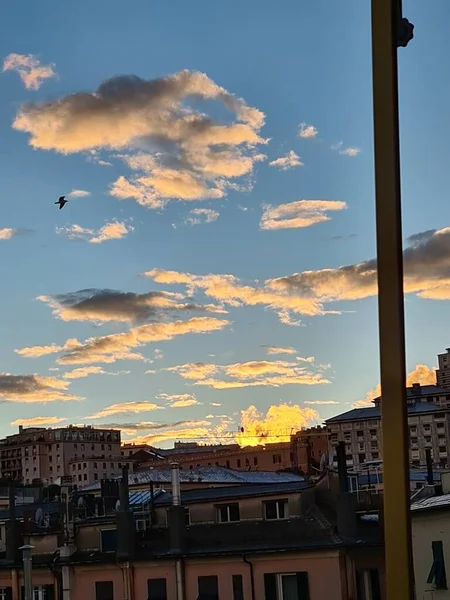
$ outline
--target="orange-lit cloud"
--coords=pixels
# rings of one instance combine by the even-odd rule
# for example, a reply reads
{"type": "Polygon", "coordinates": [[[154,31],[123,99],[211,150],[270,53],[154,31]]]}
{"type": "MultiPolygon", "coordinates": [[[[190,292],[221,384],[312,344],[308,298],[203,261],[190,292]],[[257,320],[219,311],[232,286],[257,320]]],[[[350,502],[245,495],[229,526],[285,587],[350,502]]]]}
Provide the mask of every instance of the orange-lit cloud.
{"type": "Polygon", "coordinates": [[[14,375],[7,373],[0,373],[0,399],[13,402],[32,403],[62,401],[81,400],[81,398],[67,392],[69,386],[69,382],[53,377],[47,377],[35,374],[31,375],[14,375]]]}
{"type": "Polygon", "coordinates": [[[97,337],[89,338],[83,342],[70,338],[63,346],[29,347],[15,351],[20,355],[28,357],[42,356],[43,348],[46,355],[55,352],[64,353],[55,361],[59,364],[85,365],[93,363],[100,363],[109,364],[121,360],[144,360],[144,355],[133,350],[150,343],[171,340],[176,337],[191,334],[204,334],[219,331],[229,324],[229,321],[206,317],[200,317],[187,320],[163,323],[153,323],[132,328],[126,332],[97,337]]]}
{"type": "Polygon", "coordinates": [[[133,226],[128,225],[124,222],[113,221],[105,224],[97,230],[84,228],[77,224],[56,228],[56,233],[64,235],[70,239],[75,240],[84,240],[90,243],[97,244],[110,240],[117,240],[125,237],[134,230],[133,226]]]}
{"type": "Polygon", "coordinates": [[[263,205],[263,213],[260,222],[260,228],[264,230],[299,228],[304,228],[316,224],[328,221],[332,218],[327,213],[334,211],[342,211],[347,207],[346,203],[341,201],[325,200],[301,200],[283,204],[277,206],[267,205],[263,205]]]}
{"type": "Polygon", "coordinates": [[[234,179],[251,175],[255,162],[265,159],[256,147],[267,142],[258,134],[264,123],[264,114],[218,85],[203,73],[184,70],[169,76],[151,80],[144,80],[135,76],[119,76],[103,82],[94,93],[78,93],[50,102],[24,105],[17,114],[12,127],[29,134],[32,147],[65,153],[111,151],[132,171],[131,176],[122,175],[111,185],[110,194],[119,198],[133,198],[140,204],[149,208],[162,208],[168,200],[197,200],[222,198],[229,189],[239,189],[234,179]],[[232,120],[223,125],[188,102],[193,98],[200,102],[216,101],[227,109],[232,120]]]}
{"type": "MultiPolygon", "coordinates": [[[[434,368],[431,368],[423,364],[418,364],[412,371],[407,374],[406,386],[411,387],[414,383],[418,383],[422,385],[436,385],[436,372],[434,368]]],[[[366,397],[353,403],[353,408],[363,408],[369,406],[373,406],[373,400],[376,398],[381,396],[381,385],[379,384],[373,389],[368,391],[366,397]]]]}
{"type": "Polygon", "coordinates": [[[162,393],[157,396],[158,399],[162,399],[168,402],[171,408],[185,408],[201,404],[193,394],[172,394],[162,393]]]}
{"type": "Polygon", "coordinates": [[[14,53],[7,56],[3,64],[3,72],[10,71],[14,71],[18,73],[26,88],[30,90],[38,90],[45,80],[56,76],[56,73],[54,69],[55,64],[42,65],[36,57],[30,54],[26,55],[16,54],[14,53]]]}
{"type": "Polygon", "coordinates": [[[163,407],[151,402],[145,401],[133,401],[131,402],[119,403],[111,405],[89,416],[84,418],[90,420],[95,420],[121,414],[135,414],[143,412],[148,412],[165,409],[163,407]]]}
{"type": "Polygon", "coordinates": [[[303,366],[300,366],[298,362],[278,361],[249,361],[245,363],[238,363],[227,365],[219,365],[208,363],[191,363],[170,367],[165,370],[177,373],[185,379],[192,380],[193,385],[209,387],[216,389],[228,389],[263,386],[277,387],[285,385],[314,385],[331,383],[324,377],[321,369],[314,371],[303,366]]]}
{"type": "Polygon", "coordinates": [[[278,158],[270,162],[269,161],[269,166],[277,167],[281,170],[285,171],[298,166],[304,166],[304,165],[299,156],[291,149],[286,155],[278,158]]]}
{"type": "Polygon", "coordinates": [[[81,189],[72,189],[72,191],[67,195],[70,197],[78,198],[87,197],[91,196],[91,193],[89,191],[81,189]]]}
{"type": "Polygon", "coordinates": [[[90,375],[102,375],[107,373],[102,367],[94,366],[88,366],[86,367],[77,368],[71,371],[64,373],[63,377],[67,379],[78,379],[87,377],[90,375]]]}
{"type": "Polygon", "coordinates": [[[255,406],[251,406],[241,412],[241,426],[244,431],[237,434],[237,440],[241,446],[252,446],[260,444],[286,441],[290,441],[290,435],[305,427],[316,425],[320,420],[319,414],[313,408],[302,408],[296,405],[281,403],[282,404],[270,406],[266,414],[261,413],[255,406]]]}
{"type": "Polygon", "coordinates": [[[303,138],[304,139],[312,139],[317,137],[318,133],[318,131],[316,127],[312,125],[308,125],[307,123],[302,123],[299,125],[299,129],[298,133],[299,137],[303,138]]]}
{"type": "Polygon", "coordinates": [[[9,424],[12,426],[37,427],[48,426],[52,426],[57,425],[63,422],[67,421],[67,418],[51,416],[47,417],[43,417],[19,418],[9,424]]]}
{"type": "Polygon", "coordinates": [[[335,405],[339,404],[339,402],[331,400],[319,400],[315,401],[306,401],[303,403],[310,405],[335,405]]]}
{"type": "Polygon", "coordinates": [[[291,347],[272,346],[266,345],[261,346],[265,348],[268,355],[275,355],[286,354],[291,355],[296,353],[297,352],[295,348],[291,347]]]}

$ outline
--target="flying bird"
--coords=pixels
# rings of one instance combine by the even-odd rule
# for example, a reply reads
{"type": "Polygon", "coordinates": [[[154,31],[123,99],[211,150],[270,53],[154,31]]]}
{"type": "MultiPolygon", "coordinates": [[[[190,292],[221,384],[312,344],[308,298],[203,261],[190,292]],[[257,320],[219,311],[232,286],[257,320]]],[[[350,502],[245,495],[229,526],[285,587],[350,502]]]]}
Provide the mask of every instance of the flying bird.
{"type": "Polygon", "coordinates": [[[55,202],[55,204],[59,204],[59,209],[61,210],[65,205],[68,202],[65,198],[65,196],[61,196],[57,202],[55,202]]]}

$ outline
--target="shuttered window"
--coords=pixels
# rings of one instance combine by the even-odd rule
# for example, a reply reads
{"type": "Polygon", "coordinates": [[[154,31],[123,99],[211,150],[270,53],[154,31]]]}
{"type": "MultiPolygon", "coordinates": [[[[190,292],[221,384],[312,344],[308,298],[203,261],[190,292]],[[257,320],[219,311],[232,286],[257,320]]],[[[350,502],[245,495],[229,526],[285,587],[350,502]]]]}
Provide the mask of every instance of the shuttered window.
{"type": "Polygon", "coordinates": [[[296,573],[266,573],[264,576],[265,596],[265,600],[309,600],[309,595],[308,576],[307,572],[298,572],[296,573]]]}

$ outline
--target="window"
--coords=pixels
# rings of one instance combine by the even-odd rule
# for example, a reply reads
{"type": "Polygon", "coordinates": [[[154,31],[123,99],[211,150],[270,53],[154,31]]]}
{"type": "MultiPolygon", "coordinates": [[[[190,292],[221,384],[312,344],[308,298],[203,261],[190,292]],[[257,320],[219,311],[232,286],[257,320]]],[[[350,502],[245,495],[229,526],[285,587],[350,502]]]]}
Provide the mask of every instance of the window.
{"type": "Polygon", "coordinates": [[[81,482],[82,478],[81,474],[79,474],[78,477],[78,481],[81,482]]]}
{"type": "Polygon", "coordinates": [[[167,586],[165,578],[158,578],[154,579],[147,579],[148,596],[148,600],[167,600],[167,586]]]}
{"type": "Polygon", "coordinates": [[[357,570],[356,573],[357,600],[381,600],[381,593],[380,588],[379,573],[377,569],[370,569],[368,570],[357,570]]]}
{"type": "Polygon", "coordinates": [[[77,450],[77,444],[74,444],[73,446],[74,450],[77,450]]]}
{"type": "Polygon", "coordinates": [[[219,600],[218,581],[218,576],[198,576],[198,600],[219,600]]]}
{"type": "Polygon", "coordinates": [[[106,463],[103,463],[103,468],[104,470],[108,467],[106,467],[106,463]]]}
{"type": "Polygon", "coordinates": [[[81,463],[79,463],[78,466],[78,470],[81,470],[81,463]]]}
{"type": "Polygon", "coordinates": [[[219,522],[223,523],[230,522],[235,522],[240,520],[240,516],[239,505],[237,502],[232,504],[225,504],[217,506],[218,518],[219,522]]]}
{"type": "Polygon", "coordinates": [[[360,463],[364,463],[366,459],[366,455],[364,454],[359,454],[358,457],[358,462],[360,463]]]}
{"type": "Polygon", "coordinates": [[[244,600],[243,581],[243,576],[239,574],[240,575],[233,575],[232,578],[233,600],[244,600]]]}
{"type": "Polygon", "coordinates": [[[237,459],[237,468],[240,468],[241,466],[241,460],[239,459],[237,459]]]}
{"type": "Polygon", "coordinates": [[[114,463],[110,463],[110,468],[113,469],[114,469],[114,463]]]}
{"type": "Polygon", "coordinates": [[[297,573],[284,573],[280,574],[272,573],[264,573],[265,600],[307,600],[309,596],[308,576],[307,572],[299,572],[297,573]]]}
{"type": "Polygon", "coordinates": [[[230,462],[228,459],[226,462],[226,468],[228,468],[229,470],[230,466],[230,462]]]}
{"type": "Polygon", "coordinates": [[[94,473],[94,480],[98,480],[98,474],[96,473],[94,473]]]}
{"type": "Polygon", "coordinates": [[[116,540],[117,538],[116,533],[116,529],[111,529],[107,530],[100,530],[101,540],[101,552],[116,552],[116,540]]]}
{"type": "Polygon", "coordinates": [[[114,587],[112,581],[101,581],[95,583],[95,600],[114,600],[114,587]]]}
{"type": "Polygon", "coordinates": [[[12,588],[10,587],[3,587],[1,588],[0,589],[0,600],[11,600],[12,598],[12,588]]]}
{"type": "Polygon", "coordinates": [[[97,462],[94,462],[93,464],[93,468],[96,469],[97,469],[97,462]]]}
{"type": "Polygon", "coordinates": [[[444,557],[443,546],[443,541],[432,541],[432,546],[433,562],[426,583],[434,585],[435,589],[446,590],[447,586],[446,574],[444,557]]]}
{"type": "Polygon", "coordinates": [[[283,498],[283,500],[270,501],[264,503],[265,509],[265,519],[270,520],[283,519],[288,517],[287,500],[283,498]]]}
{"type": "Polygon", "coordinates": [[[273,464],[280,463],[281,463],[281,455],[279,454],[274,454],[272,458],[273,458],[273,464]]]}
{"type": "Polygon", "coordinates": [[[54,598],[54,589],[52,585],[46,585],[42,586],[34,586],[33,591],[33,600],[49,600],[54,598]]]}
{"type": "Polygon", "coordinates": [[[83,476],[83,479],[86,480],[87,480],[87,476],[86,472],[83,476]]]}
{"type": "Polygon", "coordinates": [[[258,465],[258,457],[255,456],[253,459],[253,463],[255,467],[256,466],[258,465]]]}

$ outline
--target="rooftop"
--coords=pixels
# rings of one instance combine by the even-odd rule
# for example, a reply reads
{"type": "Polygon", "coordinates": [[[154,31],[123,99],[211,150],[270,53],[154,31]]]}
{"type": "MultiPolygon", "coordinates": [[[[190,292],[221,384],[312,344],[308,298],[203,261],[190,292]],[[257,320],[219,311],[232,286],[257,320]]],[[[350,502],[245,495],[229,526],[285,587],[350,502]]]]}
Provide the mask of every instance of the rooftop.
{"type": "Polygon", "coordinates": [[[437,509],[450,508],[450,494],[443,494],[445,495],[440,495],[428,497],[420,500],[416,502],[411,505],[411,511],[416,512],[416,511],[433,510],[437,509]]]}
{"type": "MultiPolygon", "coordinates": [[[[327,424],[335,422],[363,420],[380,419],[381,417],[381,411],[379,407],[372,406],[374,407],[361,408],[357,408],[346,412],[326,420],[327,424]]],[[[446,410],[441,407],[425,403],[419,403],[421,404],[407,405],[408,415],[442,412],[446,410]]],[[[437,387],[435,386],[424,386],[427,387],[437,387]]]]}
{"type": "MultiPolygon", "coordinates": [[[[303,477],[299,475],[291,473],[282,473],[258,471],[235,471],[221,467],[211,466],[179,471],[181,483],[237,484],[263,484],[286,483],[305,481],[303,477]]],[[[171,469],[156,469],[143,472],[134,473],[130,473],[128,477],[130,487],[153,483],[158,484],[171,483],[171,469]]],[[[100,480],[81,488],[80,491],[94,491],[100,489],[100,480]]]]}

